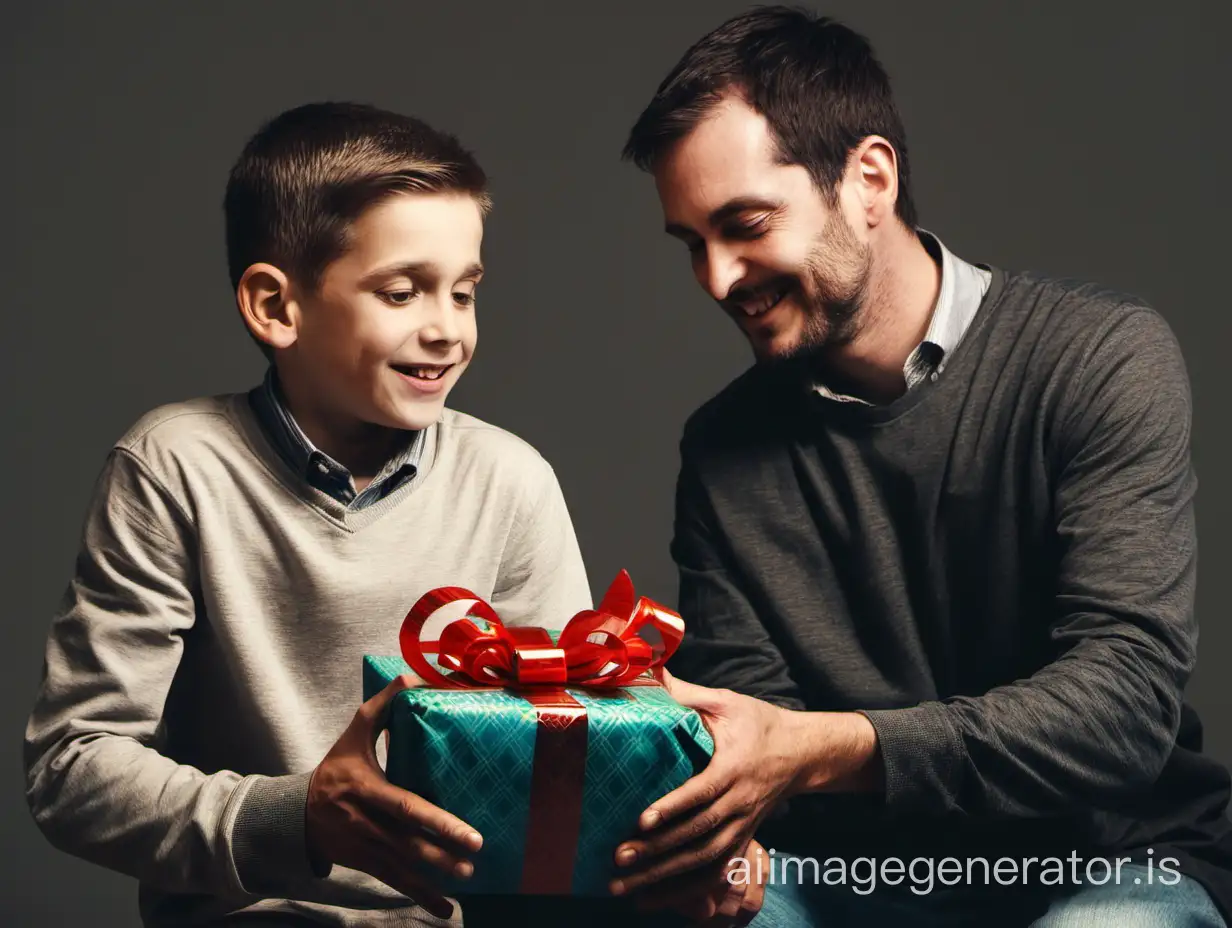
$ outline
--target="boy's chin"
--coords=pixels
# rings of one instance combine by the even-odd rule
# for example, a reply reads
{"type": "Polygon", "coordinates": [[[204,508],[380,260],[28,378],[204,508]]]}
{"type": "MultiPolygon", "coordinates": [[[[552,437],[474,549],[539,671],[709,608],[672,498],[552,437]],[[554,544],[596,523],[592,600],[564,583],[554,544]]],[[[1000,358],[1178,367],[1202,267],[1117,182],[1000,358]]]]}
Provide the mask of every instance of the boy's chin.
{"type": "Polygon", "coordinates": [[[418,431],[428,428],[440,419],[443,409],[445,397],[443,395],[435,401],[430,403],[417,403],[412,406],[408,404],[393,410],[388,410],[384,420],[392,427],[407,430],[418,431]]]}

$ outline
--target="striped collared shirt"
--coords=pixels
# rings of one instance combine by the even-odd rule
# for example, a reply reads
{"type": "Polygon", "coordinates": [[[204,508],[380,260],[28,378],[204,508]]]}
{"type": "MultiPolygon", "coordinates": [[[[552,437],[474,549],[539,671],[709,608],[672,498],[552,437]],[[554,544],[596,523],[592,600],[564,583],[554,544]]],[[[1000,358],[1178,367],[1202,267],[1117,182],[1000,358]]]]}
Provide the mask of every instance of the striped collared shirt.
{"type": "Polygon", "coordinates": [[[407,432],[408,442],[405,448],[388,461],[363,492],[357,491],[352,475],[348,469],[314,446],[295,420],[283,398],[275,370],[271,365],[261,385],[249,392],[249,400],[268,438],[285,461],[312,486],[354,510],[362,509],[382,499],[417,476],[425,439],[425,431],[407,432]]]}
{"type": "MultiPolygon", "coordinates": [[[[904,365],[904,374],[908,390],[928,380],[935,381],[944,369],[946,360],[958,346],[975,316],[991,282],[991,273],[957,257],[933,234],[921,229],[917,232],[924,247],[938,264],[940,271],[940,287],[931,320],[923,340],[908,357],[904,365]]],[[[828,399],[872,405],[860,398],[834,392],[821,384],[814,384],[815,391],[828,399]]]]}

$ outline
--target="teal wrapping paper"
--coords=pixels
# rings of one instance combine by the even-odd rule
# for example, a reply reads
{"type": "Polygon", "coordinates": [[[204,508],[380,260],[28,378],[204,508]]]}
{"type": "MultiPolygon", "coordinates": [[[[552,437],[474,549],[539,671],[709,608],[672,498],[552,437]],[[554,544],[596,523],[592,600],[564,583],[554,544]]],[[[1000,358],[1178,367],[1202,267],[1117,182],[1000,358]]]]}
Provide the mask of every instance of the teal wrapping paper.
{"type": "MultiPolygon", "coordinates": [[[[472,878],[434,877],[437,886],[449,895],[534,893],[544,881],[528,878],[565,867],[568,895],[605,896],[617,870],[613,860],[616,846],[637,833],[637,819],[647,807],[705,767],[714,745],[698,714],[675,701],[662,686],[647,678],[621,688],[548,687],[541,691],[564,690],[585,709],[584,753],[581,797],[536,794],[542,807],[531,809],[532,783],[541,726],[538,710],[520,690],[494,688],[446,689],[427,686],[410,688],[398,694],[390,707],[387,779],[460,817],[483,835],[483,848],[470,857],[476,867],[472,878]],[[528,859],[528,830],[538,824],[541,835],[578,810],[569,808],[570,802],[581,804],[575,848],[554,847],[555,859],[528,859]]],[[[412,671],[401,657],[366,656],[363,665],[364,699],[372,697],[398,676],[412,671]]]]}

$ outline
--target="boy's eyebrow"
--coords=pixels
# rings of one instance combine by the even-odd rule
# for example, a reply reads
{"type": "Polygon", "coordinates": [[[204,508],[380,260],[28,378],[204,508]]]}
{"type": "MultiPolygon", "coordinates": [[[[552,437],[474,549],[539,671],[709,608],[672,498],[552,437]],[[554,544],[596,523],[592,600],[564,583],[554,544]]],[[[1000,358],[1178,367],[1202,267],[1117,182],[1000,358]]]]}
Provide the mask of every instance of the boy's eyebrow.
{"type": "MultiPolygon", "coordinates": [[[[422,262],[398,263],[374,270],[364,277],[364,283],[383,277],[394,275],[410,277],[425,277],[436,280],[441,278],[441,267],[434,261],[423,261],[422,262]]],[[[484,266],[477,262],[468,266],[459,277],[459,281],[480,278],[484,273],[484,266]]]]}

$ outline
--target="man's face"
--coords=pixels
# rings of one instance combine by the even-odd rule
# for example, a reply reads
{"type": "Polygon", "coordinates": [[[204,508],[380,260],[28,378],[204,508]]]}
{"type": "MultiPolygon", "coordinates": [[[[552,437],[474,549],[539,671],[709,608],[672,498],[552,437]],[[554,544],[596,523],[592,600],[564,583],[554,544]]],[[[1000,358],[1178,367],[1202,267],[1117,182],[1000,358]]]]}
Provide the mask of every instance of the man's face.
{"type": "Polygon", "coordinates": [[[784,359],[848,341],[855,332],[870,276],[871,253],[867,244],[859,240],[838,204],[829,208],[804,166],[777,164],[774,143],[765,119],[737,96],[727,96],[661,158],[653,170],[668,232],[686,243],[696,279],[745,333],[758,360],[784,359]]]}
{"type": "Polygon", "coordinates": [[[320,416],[402,429],[423,429],[438,420],[448,394],[468,364],[476,343],[475,291],[482,274],[480,255],[483,225],[479,205],[467,194],[397,194],[369,208],[351,227],[347,252],[326,267],[315,293],[295,295],[301,313],[290,368],[311,396],[320,416]]]}

